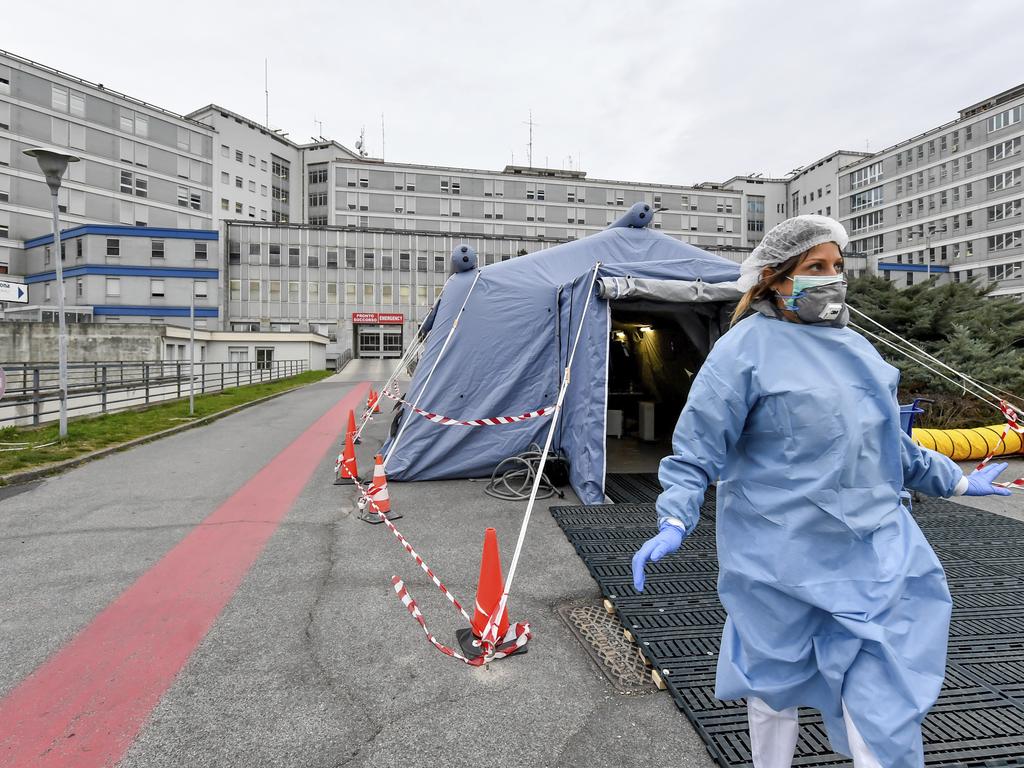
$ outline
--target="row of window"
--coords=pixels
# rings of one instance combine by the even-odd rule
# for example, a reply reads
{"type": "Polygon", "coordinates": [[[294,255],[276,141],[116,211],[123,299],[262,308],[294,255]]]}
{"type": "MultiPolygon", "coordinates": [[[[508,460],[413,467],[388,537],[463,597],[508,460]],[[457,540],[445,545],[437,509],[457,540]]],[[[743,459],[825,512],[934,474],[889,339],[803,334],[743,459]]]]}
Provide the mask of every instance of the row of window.
{"type": "MultiPolygon", "coordinates": [[[[121,296],[121,277],[105,277],[105,295],[110,298],[116,298],[121,296]]],[[[166,281],[162,279],[150,279],[150,298],[165,298],[166,281]]],[[[198,299],[205,299],[209,297],[208,281],[193,281],[193,296],[198,299]]],[[[76,289],[77,296],[82,296],[82,280],[78,279],[76,289]]]]}
{"type": "MultiPolygon", "coordinates": [[[[235,149],[233,154],[236,163],[245,164],[246,156],[241,149],[235,149]]],[[[220,153],[221,157],[229,159],[232,157],[232,151],[228,145],[221,144],[220,153]]],[[[256,156],[252,154],[248,154],[248,165],[255,168],[257,165],[257,160],[256,156]]],[[[265,172],[269,169],[266,159],[259,159],[259,165],[260,171],[265,172]]]]}
{"type": "MultiPolygon", "coordinates": [[[[363,285],[361,303],[358,299],[360,287],[354,283],[343,283],[340,288],[338,283],[325,283],[323,293],[319,282],[308,282],[306,286],[306,303],[319,305],[322,293],[327,304],[371,304],[377,302],[378,286],[371,284],[363,285]]],[[[252,302],[268,301],[274,303],[302,303],[301,281],[257,280],[246,280],[245,300],[252,302]]],[[[430,293],[427,286],[415,286],[415,294],[411,285],[398,286],[397,296],[399,305],[418,306],[427,306],[441,294],[442,286],[436,286],[433,290],[433,299],[428,300],[430,293]]],[[[379,286],[381,304],[395,304],[396,293],[392,285],[379,286]]],[[[242,279],[231,279],[229,283],[229,300],[242,301],[242,279]]]]}
{"type": "MultiPolygon", "coordinates": [[[[263,257],[263,247],[257,243],[250,243],[248,251],[248,265],[284,266],[297,267],[301,266],[301,249],[297,246],[289,246],[286,265],[282,258],[282,246],[275,244],[267,245],[267,257],[265,263],[263,257]]],[[[376,253],[369,250],[362,253],[361,268],[371,270],[379,265],[382,270],[394,270],[394,259],[392,253],[376,253]]],[[[400,252],[398,256],[398,270],[404,272],[411,271],[413,262],[412,253],[400,252]]],[[[357,268],[357,251],[353,248],[345,248],[344,253],[344,268],[357,268]]],[[[329,268],[339,268],[339,249],[327,249],[325,265],[329,268]]],[[[433,272],[444,272],[447,267],[447,257],[436,254],[433,258],[433,272]]],[[[312,251],[306,254],[306,266],[316,268],[320,267],[320,257],[318,252],[312,251]]],[[[428,260],[427,255],[416,255],[415,260],[416,271],[427,272],[428,260]]],[[[229,264],[241,264],[240,248],[237,251],[233,242],[229,252],[229,264]]]]}
{"type": "Polygon", "coordinates": [[[919,161],[924,161],[926,149],[930,159],[937,151],[941,153],[949,150],[954,153],[960,151],[961,141],[961,135],[965,144],[973,139],[973,125],[968,125],[962,131],[956,130],[938,137],[938,145],[936,145],[936,139],[932,139],[927,142],[897,153],[896,158],[897,167],[901,167],[905,163],[909,165],[915,158],[919,161]]]}

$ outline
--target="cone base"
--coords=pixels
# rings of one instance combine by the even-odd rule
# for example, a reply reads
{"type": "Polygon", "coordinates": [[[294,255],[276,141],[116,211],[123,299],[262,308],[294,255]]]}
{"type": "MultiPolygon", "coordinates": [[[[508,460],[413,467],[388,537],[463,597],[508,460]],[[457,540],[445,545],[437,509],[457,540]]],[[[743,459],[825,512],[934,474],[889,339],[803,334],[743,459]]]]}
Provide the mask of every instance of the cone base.
{"type": "MultiPolygon", "coordinates": [[[[483,648],[470,628],[456,630],[456,639],[464,656],[468,659],[473,659],[483,655],[483,648]]],[[[514,652],[517,656],[526,653],[528,649],[528,645],[524,645],[514,652]]],[[[496,649],[498,652],[504,650],[504,646],[498,645],[496,649]]],[[[513,643],[506,644],[510,646],[514,644],[513,643]]]]}
{"type": "MultiPolygon", "coordinates": [[[[377,513],[370,510],[365,510],[359,515],[358,519],[373,525],[378,525],[383,523],[383,521],[377,513]]],[[[400,519],[404,516],[393,512],[385,513],[385,517],[390,521],[400,519]]]]}
{"type": "Polygon", "coordinates": [[[359,484],[364,484],[364,481],[359,478],[351,479],[353,478],[336,477],[336,478],[333,484],[337,486],[342,485],[354,485],[358,479],[359,484]]]}

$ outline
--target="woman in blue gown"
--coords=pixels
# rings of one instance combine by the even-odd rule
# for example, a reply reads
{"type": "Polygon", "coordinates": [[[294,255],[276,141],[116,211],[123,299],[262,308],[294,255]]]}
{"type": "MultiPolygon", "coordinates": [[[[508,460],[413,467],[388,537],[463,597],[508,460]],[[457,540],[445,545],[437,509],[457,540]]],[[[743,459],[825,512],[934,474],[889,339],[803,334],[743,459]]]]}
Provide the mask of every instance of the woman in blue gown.
{"type": "Polygon", "coordinates": [[[917,768],[924,765],[920,724],[939,694],[943,680],[951,601],[942,566],[898,495],[904,486],[931,495],[1010,493],[991,484],[1005,463],[965,477],[953,460],[917,446],[901,428],[896,397],[898,374],[861,335],[848,329],[841,251],[848,242],[841,224],[822,216],[799,216],[774,227],[742,266],[741,287],[748,289],[736,311],[733,328],[718,341],[696,377],[673,437],[674,454],[662,460],[659,476],[663,489],[657,503],[660,532],[633,557],[634,584],[642,591],[645,565],[676,549],[695,526],[708,483],[717,481],[717,535],[720,598],[727,613],[717,671],[716,696],[725,700],[747,697],[755,768],[784,768],[791,764],[798,733],[797,706],[820,709],[834,750],[853,757],[856,767],[917,768]]]}

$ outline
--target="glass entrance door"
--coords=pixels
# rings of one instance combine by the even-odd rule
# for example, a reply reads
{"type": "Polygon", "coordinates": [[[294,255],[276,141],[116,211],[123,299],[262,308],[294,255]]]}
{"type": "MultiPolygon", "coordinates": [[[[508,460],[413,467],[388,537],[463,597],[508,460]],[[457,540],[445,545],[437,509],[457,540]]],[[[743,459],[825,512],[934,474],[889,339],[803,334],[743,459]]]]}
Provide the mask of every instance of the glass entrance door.
{"type": "Polygon", "coordinates": [[[358,356],[361,358],[381,358],[382,342],[380,329],[376,327],[360,327],[358,333],[358,356]]]}

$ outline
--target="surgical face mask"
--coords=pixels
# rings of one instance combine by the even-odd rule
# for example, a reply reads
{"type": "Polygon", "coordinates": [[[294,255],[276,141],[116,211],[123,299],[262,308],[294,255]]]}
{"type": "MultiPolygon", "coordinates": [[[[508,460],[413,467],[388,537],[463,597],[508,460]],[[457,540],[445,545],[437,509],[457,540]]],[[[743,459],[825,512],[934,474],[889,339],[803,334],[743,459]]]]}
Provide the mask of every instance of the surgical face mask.
{"type": "Polygon", "coordinates": [[[845,305],[847,282],[842,274],[831,276],[810,276],[802,275],[786,278],[793,282],[793,294],[789,296],[781,295],[786,309],[795,312],[802,321],[809,324],[825,324],[843,327],[848,323],[848,311],[845,305]]]}

